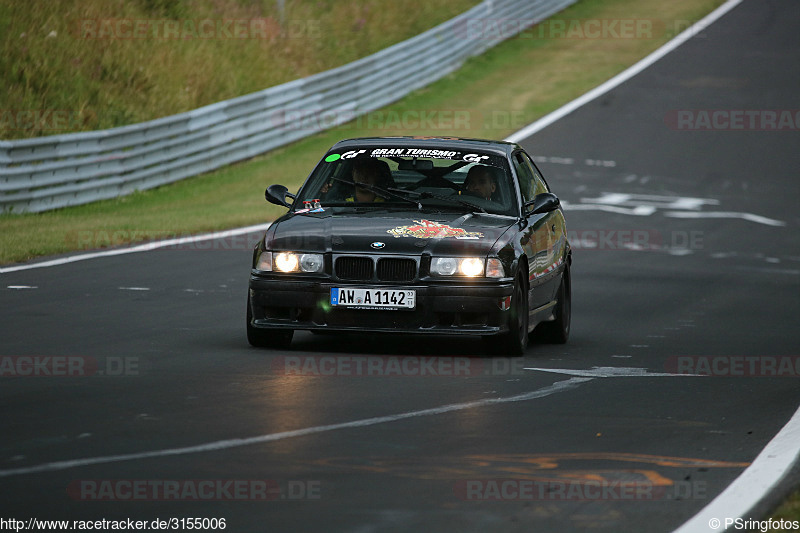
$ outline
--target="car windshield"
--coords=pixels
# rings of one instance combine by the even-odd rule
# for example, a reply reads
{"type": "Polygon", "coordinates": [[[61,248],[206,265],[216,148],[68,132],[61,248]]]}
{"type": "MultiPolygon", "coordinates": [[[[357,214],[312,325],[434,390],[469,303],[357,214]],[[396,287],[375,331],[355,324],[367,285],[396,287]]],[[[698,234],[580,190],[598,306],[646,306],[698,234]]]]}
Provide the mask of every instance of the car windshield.
{"type": "Polygon", "coordinates": [[[452,210],[489,213],[516,216],[516,194],[505,158],[496,154],[407,147],[396,148],[368,147],[341,152],[331,151],[316,168],[299,193],[294,209],[313,208],[318,200],[321,208],[351,209],[356,208],[396,208],[441,211],[452,210]]]}

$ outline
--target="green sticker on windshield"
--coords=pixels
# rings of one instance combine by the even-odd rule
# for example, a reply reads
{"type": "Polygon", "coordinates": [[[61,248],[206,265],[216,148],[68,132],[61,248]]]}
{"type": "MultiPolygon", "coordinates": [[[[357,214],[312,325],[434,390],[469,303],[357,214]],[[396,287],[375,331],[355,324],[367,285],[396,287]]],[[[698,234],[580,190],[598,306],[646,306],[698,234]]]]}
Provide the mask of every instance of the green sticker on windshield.
{"type": "Polygon", "coordinates": [[[328,156],[325,159],[326,162],[333,162],[339,159],[342,156],[339,154],[332,154],[328,156]]]}

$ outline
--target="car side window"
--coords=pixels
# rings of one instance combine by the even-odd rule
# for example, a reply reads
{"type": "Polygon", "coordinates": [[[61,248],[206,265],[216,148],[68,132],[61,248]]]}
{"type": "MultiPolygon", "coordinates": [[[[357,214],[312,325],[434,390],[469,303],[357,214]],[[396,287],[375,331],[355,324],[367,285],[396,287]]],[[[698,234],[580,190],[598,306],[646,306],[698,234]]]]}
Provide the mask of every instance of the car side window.
{"type": "Polygon", "coordinates": [[[534,196],[542,193],[549,192],[549,189],[545,181],[535,165],[527,154],[521,151],[521,155],[525,165],[529,167],[531,171],[533,176],[534,186],[534,196]]]}
{"type": "Polygon", "coordinates": [[[525,160],[522,152],[517,152],[513,158],[513,162],[518,179],[520,188],[523,198],[523,202],[527,202],[533,199],[535,195],[535,186],[533,172],[531,167],[525,160]]]}

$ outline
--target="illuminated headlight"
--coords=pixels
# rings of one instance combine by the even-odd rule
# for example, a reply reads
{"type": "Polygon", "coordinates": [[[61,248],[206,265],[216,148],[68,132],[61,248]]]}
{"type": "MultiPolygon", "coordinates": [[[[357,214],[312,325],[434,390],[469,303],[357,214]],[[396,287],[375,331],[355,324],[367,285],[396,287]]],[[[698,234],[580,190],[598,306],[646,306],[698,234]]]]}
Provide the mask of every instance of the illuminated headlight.
{"type": "Polygon", "coordinates": [[[439,276],[448,276],[459,275],[471,277],[483,276],[484,272],[484,258],[433,258],[431,264],[431,274],[439,276]]]}
{"type": "Polygon", "coordinates": [[[299,266],[299,260],[296,254],[287,252],[282,252],[277,254],[276,254],[274,258],[276,270],[283,272],[294,272],[298,270],[299,266]]]}
{"type": "Polygon", "coordinates": [[[323,258],[321,254],[299,254],[291,252],[282,252],[274,255],[274,264],[275,270],[286,273],[295,272],[315,273],[323,271],[323,258]]]}

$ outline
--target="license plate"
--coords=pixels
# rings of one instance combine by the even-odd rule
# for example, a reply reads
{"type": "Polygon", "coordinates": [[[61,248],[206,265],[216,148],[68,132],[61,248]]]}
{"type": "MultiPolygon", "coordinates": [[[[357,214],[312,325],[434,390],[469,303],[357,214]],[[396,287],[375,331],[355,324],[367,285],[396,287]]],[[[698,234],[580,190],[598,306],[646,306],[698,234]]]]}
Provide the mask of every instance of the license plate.
{"type": "Polygon", "coordinates": [[[331,306],[379,309],[415,309],[415,290],[409,290],[366,288],[331,288],[331,306]]]}

